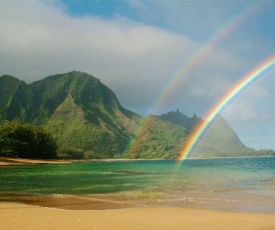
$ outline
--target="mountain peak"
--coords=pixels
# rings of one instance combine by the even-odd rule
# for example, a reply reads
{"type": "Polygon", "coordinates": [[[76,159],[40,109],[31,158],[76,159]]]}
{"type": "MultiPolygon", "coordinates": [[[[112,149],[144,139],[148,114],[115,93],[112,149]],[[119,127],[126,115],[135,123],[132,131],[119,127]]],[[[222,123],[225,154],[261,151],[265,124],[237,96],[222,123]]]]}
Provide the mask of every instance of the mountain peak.
{"type": "Polygon", "coordinates": [[[97,82],[100,82],[100,80],[92,75],[89,74],[85,72],[77,71],[74,71],[76,70],[70,72],[59,74],[51,75],[43,79],[38,81],[38,82],[48,80],[53,81],[51,80],[55,80],[57,81],[62,79],[64,81],[71,81],[73,79],[92,79],[97,82]]]}
{"type": "Polygon", "coordinates": [[[0,82],[2,86],[3,85],[7,83],[10,84],[15,82],[19,83],[20,82],[24,82],[22,81],[21,81],[15,77],[11,75],[5,74],[6,75],[2,75],[0,78],[0,82]]]}
{"type": "Polygon", "coordinates": [[[246,146],[242,143],[237,135],[224,118],[219,114],[218,113],[210,125],[208,129],[202,139],[204,141],[202,142],[207,142],[209,146],[210,145],[215,146],[216,149],[220,151],[225,149],[228,151],[237,151],[246,148],[246,146]]]}
{"type": "Polygon", "coordinates": [[[5,78],[16,79],[19,80],[13,76],[8,74],[3,74],[5,75],[0,76],[0,80],[1,78],[5,78]]]}
{"type": "Polygon", "coordinates": [[[163,114],[159,116],[161,119],[169,121],[184,127],[186,129],[187,133],[190,133],[198,122],[200,121],[200,117],[199,119],[195,113],[191,118],[190,116],[190,118],[179,111],[179,109],[175,110],[177,111],[172,111],[165,114],[163,114]]]}
{"type": "Polygon", "coordinates": [[[198,119],[197,115],[196,114],[195,112],[191,118],[194,119],[198,119]]]}
{"type": "MultiPolygon", "coordinates": [[[[188,136],[201,119],[195,113],[190,118],[177,110],[158,116],[150,116],[143,121],[141,116],[122,107],[114,93],[97,78],[87,73],[79,71],[72,71],[67,73],[53,75],[32,83],[28,85],[14,77],[9,75],[0,76],[0,122],[17,118],[23,121],[41,125],[53,133],[58,140],[60,146],[80,149],[86,152],[88,157],[94,158],[123,157],[123,156],[149,158],[163,157],[168,158],[175,157],[184,145],[188,136]],[[134,148],[130,149],[126,146],[132,141],[134,148]]],[[[225,152],[234,153],[240,149],[246,148],[240,141],[223,117],[217,115],[198,147],[197,156],[219,156],[225,152]]]]}

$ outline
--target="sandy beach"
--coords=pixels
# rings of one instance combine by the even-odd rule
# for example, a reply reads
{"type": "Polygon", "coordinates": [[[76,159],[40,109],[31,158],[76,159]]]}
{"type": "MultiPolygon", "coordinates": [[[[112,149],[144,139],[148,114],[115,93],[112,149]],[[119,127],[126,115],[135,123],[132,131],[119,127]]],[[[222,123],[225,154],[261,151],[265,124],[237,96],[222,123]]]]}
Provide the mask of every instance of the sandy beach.
{"type": "Polygon", "coordinates": [[[12,203],[0,203],[0,217],[1,215],[0,229],[4,230],[23,229],[86,229],[139,229],[148,230],[156,229],[160,230],[169,229],[169,230],[176,229],[209,229],[213,230],[218,229],[238,229],[245,230],[260,229],[267,230],[275,229],[275,215],[269,214],[236,213],[220,212],[205,210],[178,208],[143,208],[127,209],[103,210],[93,211],[95,210],[75,211],[41,207],[12,203]]]}
{"type": "Polygon", "coordinates": [[[78,160],[70,159],[36,159],[20,158],[4,157],[0,157],[0,166],[18,165],[22,165],[41,164],[65,164],[74,163],[93,162],[105,162],[124,161],[142,161],[142,159],[82,159],[78,160]]]}
{"type": "MultiPolygon", "coordinates": [[[[182,229],[207,229],[211,230],[220,229],[260,230],[258,229],[268,230],[275,229],[275,221],[274,206],[272,202],[274,202],[273,196],[261,197],[261,200],[250,199],[245,192],[243,198],[237,201],[229,192],[225,192],[225,200],[222,192],[207,193],[194,197],[193,193],[189,194],[185,193],[176,195],[152,192],[149,190],[135,190],[109,193],[95,194],[90,193],[76,194],[63,194],[64,192],[39,195],[35,193],[29,193],[19,189],[14,190],[9,188],[0,192],[0,230],[27,229],[105,229],[131,229],[151,229],[165,230],[182,229]],[[200,201],[207,201],[207,194],[213,206],[205,205],[200,201]],[[177,206],[180,201],[182,206],[177,206]],[[177,198],[175,203],[173,198],[177,198]],[[269,214],[264,214],[264,212],[269,212],[269,214]],[[263,201],[267,203],[262,204],[263,201]]],[[[72,163],[75,161],[61,160],[38,160],[6,158],[0,158],[0,164],[5,170],[13,172],[13,166],[31,164],[43,164],[46,172],[49,165],[52,170],[58,170],[55,166],[46,164],[62,164],[62,170],[71,170],[70,166],[75,166],[71,164],[64,165],[64,163],[72,163]]],[[[121,178],[128,178],[130,174],[134,179],[138,175],[143,181],[147,174],[128,173],[130,168],[122,169],[112,168],[110,164],[112,175],[117,175],[121,178]]],[[[88,164],[77,164],[77,168],[73,167],[74,176],[79,172],[86,171],[88,164]],[[85,166],[83,170],[81,166],[85,166]]],[[[18,167],[18,169],[22,168],[25,170],[17,172],[28,174],[37,168],[42,167],[33,165],[30,169],[23,167],[18,167]]],[[[273,176],[268,185],[272,196],[273,183],[273,176]]],[[[17,181],[21,182],[21,178],[18,178],[13,185],[16,189],[17,181]]],[[[30,177],[25,177],[23,182],[28,183],[30,177]]],[[[62,174],[62,179],[70,180],[62,174]]],[[[72,177],[77,181],[80,177],[72,177]]],[[[96,164],[98,170],[101,164],[96,164]]],[[[43,189],[39,183],[38,189],[43,189]]],[[[38,187],[27,187],[28,189],[37,188],[38,187]]],[[[96,174],[94,175],[101,176],[106,174],[96,174]]],[[[110,173],[102,179],[109,177],[110,173]]],[[[90,174],[85,174],[88,179],[90,174]]],[[[46,179],[45,183],[50,183],[46,179]]],[[[112,183],[107,180],[107,184],[112,183]]],[[[241,191],[238,196],[242,195],[241,191]]],[[[66,186],[66,183],[61,185],[66,186]]],[[[150,176],[155,174],[148,174],[150,176]]],[[[53,187],[56,188],[55,183],[53,187]]]]}
{"type": "Polygon", "coordinates": [[[35,164],[64,164],[74,162],[69,160],[49,159],[34,159],[18,158],[4,157],[0,157],[0,166],[17,165],[35,164]]]}

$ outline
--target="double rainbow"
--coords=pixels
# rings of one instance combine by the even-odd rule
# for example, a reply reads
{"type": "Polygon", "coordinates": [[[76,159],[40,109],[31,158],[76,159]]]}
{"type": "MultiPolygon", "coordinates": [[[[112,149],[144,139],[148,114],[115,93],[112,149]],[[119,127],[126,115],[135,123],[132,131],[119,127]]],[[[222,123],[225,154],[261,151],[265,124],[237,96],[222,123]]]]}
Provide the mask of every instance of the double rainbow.
{"type": "Polygon", "coordinates": [[[177,159],[181,161],[189,157],[190,153],[191,154],[198,142],[205,132],[218,113],[220,113],[239,93],[245,89],[262,76],[275,65],[275,54],[266,59],[259,65],[246,75],[226,94],[224,96],[207,114],[205,120],[199,123],[192,132],[183,149],[179,155],[177,159]]]}
{"type": "Polygon", "coordinates": [[[261,2],[254,0],[240,9],[240,10],[223,22],[219,28],[207,39],[184,61],[175,74],[173,74],[170,80],[166,83],[158,96],[153,104],[153,108],[152,109],[151,114],[154,114],[155,110],[162,105],[166,103],[170,95],[173,95],[173,93],[176,89],[187,77],[191,75],[192,71],[204,61],[207,57],[215,48],[219,43],[229,36],[232,32],[236,28],[240,25],[245,23],[250,18],[260,10],[264,6],[261,2]]]}
{"type": "MultiPolygon", "coordinates": [[[[190,76],[192,72],[211,52],[224,38],[228,37],[235,28],[244,23],[252,17],[264,7],[264,3],[260,2],[256,0],[252,0],[250,3],[240,8],[240,10],[223,22],[219,28],[210,36],[206,39],[204,43],[195,50],[182,64],[172,76],[169,80],[164,86],[162,90],[160,90],[161,94],[157,96],[148,114],[155,114],[157,109],[168,100],[170,94],[171,96],[176,88],[182,83],[184,79],[190,76]]],[[[204,133],[198,134],[205,131],[209,123],[205,122],[198,125],[194,131],[191,138],[188,141],[186,147],[182,151],[178,159],[185,159],[190,153],[193,149],[198,140],[204,133]]],[[[145,124],[146,120],[142,120],[135,129],[133,136],[138,136],[138,134],[142,129],[145,124]]],[[[133,137],[126,148],[124,153],[130,153],[134,146],[136,141],[137,140],[133,137]]],[[[211,113],[206,119],[212,121],[216,114],[211,117],[211,113]]],[[[217,109],[217,113],[222,109],[217,109]]]]}

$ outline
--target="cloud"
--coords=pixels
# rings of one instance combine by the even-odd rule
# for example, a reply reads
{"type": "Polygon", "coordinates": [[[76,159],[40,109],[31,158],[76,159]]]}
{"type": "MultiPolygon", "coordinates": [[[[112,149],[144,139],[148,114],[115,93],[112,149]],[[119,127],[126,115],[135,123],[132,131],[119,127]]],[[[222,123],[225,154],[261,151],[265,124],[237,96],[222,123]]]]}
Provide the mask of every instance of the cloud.
{"type": "MultiPolygon", "coordinates": [[[[90,15],[74,17],[67,14],[66,7],[57,1],[49,0],[29,0],[27,4],[24,0],[3,0],[0,4],[0,27],[1,31],[0,42],[0,75],[7,73],[26,81],[31,82],[53,74],[67,72],[73,70],[85,71],[99,78],[116,93],[123,106],[143,114],[150,109],[161,94],[166,90],[166,86],[182,67],[183,63],[202,45],[192,39],[192,35],[188,34],[184,29],[180,34],[156,25],[138,22],[118,14],[110,19],[90,15]]],[[[177,108],[184,108],[191,113],[196,112],[202,115],[212,106],[215,101],[229,89],[240,75],[248,61],[230,52],[208,44],[209,52],[194,68],[191,72],[176,84],[175,89],[167,97],[167,103],[158,109],[164,112],[177,108]]],[[[190,19],[196,19],[191,15],[191,9],[195,4],[187,2],[176,1],[178,8],[166,1],[137,1],[129,1],[130,6],[141,14],[152,12],[157,17],[162,14],[166,24],[170,24],[173,16],[179,24],[189,28],[194,28],[197,22],[190,19]],[[181,12],[182,9],[190,12],[186,15],[181,12]]],[[[200,5],[197,9],[199,13],[205,15],[215,10],[208,5],[200,5]]],[[[221,8],[221,3],[216,6],[221,8]]],[[[183,77],[179,75],[179,80],[183,77]]]]}
{"type": "MultiPolygon", "coordinates": [[[[111,20],[90,16],[75,18],[65,14],[62,6],[53,4],[53,1],[38,1],[32,0],[27,3],[23,1],[5,1],[1,3],[0,22],[1,34],[0,41],[1,45],[0,52],[1,74],[9,73],[30,82],[52,74],[70,71],[74,69],[88,72],[102,79],[103,82],[119,93],[120,97],[127,103],[139,103],[134,95],[131,101],[127,102],[130,92],[137,94],[144,91],[140,96],[144,95],[153,98],[158,88],[166,79],[172,71],[194,48],[196,44],[184,36],[170,33],[156,27],[144,25],[119,16],[111,20]]],[[[141,102],[146,100],[141,97],[141,102]]]]}
{"type": "Polygon", "coordinates": [[[267,109],[268,105],[265,109],[262,105],[264,104],[262,101],[267,102],[271,97],[270,93],[264,88],[260,85],[255,85],[252,87],[248,88],[241,93],[232,103],[227,106],[223,112],[223,115],[231,122],[238,123],[240,124],[245,122],[270,120],[274,117],[269,109],[267,109]]]}
{"type": "MultiPolygon", "coordinates": [[[[116,8],[110,17],[102,17],[89,14],[68,14],[67,6],[56,0],[0,0],[0,76],[4,74],[10,74],[29,83],[43,78],[52,74],[63,73],[75,70],[87,72],[98,78],[115,92],[123,106],[144,115],[152,112],[163,113],[179,108],[183,113],[191,116],[194,112],[203,117],[206,112],[215,105],[220,98],[258,63],[274,52],[274,29],[270,27],[274,14],[274,1],[262,1],[261,4],[269,3],[270,7],[266,8],[259,8],[259,16],[249,18],[248,23],[236,28],[221,41],[211,44],[208,39],[218,30],[222,27],[228,18],[236,13],[242,7],[252,2],[244,0],[239,1],[215,0],[206,2],[201,0],[188,1],[174,0],[172,2],[164,0],[120,0],[129,7],[116,8]],[[195,54],[199,53],[194,62],[192,68],[185,76],[181,74],[184,63],[193,58],[195,54]],[[158,108],[153,108],[161,96],[165,98],[158,108]],[[174,79],[176,84],[170,87],[174,79]],[[201,49],[208,52],[199,51],[201,49]]],[[[264,80],[247,89],[226,107],[222,114],[246,143],[258,138],[256,130],[262,130],[261,136],[267,138],[273,136],[275,119],[273,106],[274,98],[274,72],[264,80]],[[254,137],[250,137],[249,133],[256,133],[254,137]]]]}

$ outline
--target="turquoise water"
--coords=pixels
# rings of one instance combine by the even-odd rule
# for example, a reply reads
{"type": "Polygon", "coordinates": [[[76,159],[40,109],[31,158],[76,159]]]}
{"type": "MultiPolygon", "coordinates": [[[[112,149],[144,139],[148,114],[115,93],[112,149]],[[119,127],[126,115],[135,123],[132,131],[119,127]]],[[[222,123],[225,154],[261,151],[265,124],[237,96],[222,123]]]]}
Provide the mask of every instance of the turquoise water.
{"type": "Polygon", "coordinates": [[[114,200],[131,200],[135,205],[148,206],[156,205],[161,206],[190,207],[200,207],[228,211],[242,211],[275,213],[275,158],[232,158],[228,159],[215,159],[187,160],[181,163],[171,160],[90,162],[54,165],[45,164],[41,165],[7,166],[0,167],[0,195],[12,194],[19,196],[23,194],[41,196],[62,195],[79,196],[89,198],[93,197],[114,200]]]}

